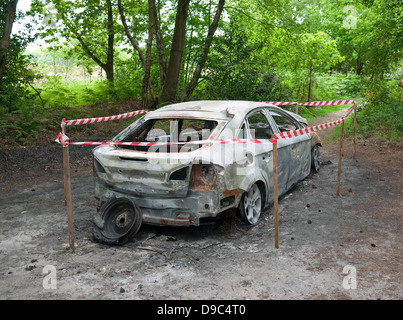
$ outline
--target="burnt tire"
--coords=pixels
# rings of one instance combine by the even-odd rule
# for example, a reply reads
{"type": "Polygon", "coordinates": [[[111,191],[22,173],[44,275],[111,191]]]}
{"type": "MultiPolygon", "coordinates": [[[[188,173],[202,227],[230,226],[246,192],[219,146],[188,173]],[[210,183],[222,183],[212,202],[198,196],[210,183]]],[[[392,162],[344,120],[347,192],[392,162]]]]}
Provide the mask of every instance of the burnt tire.
{"type": "Polygon", "coordinates": [[[320,169],[321,164],[320,161],[320,154],[319,147],[320,146],[316,145],[311,149],[311,171],[315,173],[318,173],[320,169]]]}
{"type": "Polygon", "coordinates": [[[134,234],[138,232],[142,222],[142,214],[140,209],[132,200],[125,198],[113,198],[103,204],[94,219],[93,238],[98,242],[113,245],[122,245],[128,242],[128,241],[134,234]]]}

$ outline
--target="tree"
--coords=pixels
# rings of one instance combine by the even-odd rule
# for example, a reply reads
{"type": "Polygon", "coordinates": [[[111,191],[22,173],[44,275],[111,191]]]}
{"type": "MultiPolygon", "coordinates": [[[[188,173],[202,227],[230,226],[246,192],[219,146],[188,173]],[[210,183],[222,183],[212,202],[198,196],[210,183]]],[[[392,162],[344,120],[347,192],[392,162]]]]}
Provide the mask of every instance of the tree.
{"type": "Polygon", "coordinates": [[[336,41],[330,38],[328,34],[321,31],[313,34],[309,33],[302,34],[298,36],[299,45],[292,48],[288,48],[287,52],[282,52],[282,57],[279,61],[279,67],[286,68],[294,74],[294,80],[296,83],[301,80],[303,92],[307,91],[300,97],[307,101],[311,101],[313,94],[314,74],[319,71],[325,71],[330,69],[331,67],[344,60],[338,51],[336,41]]]}
{"type": "Polygon", "coordinates": [[[213,21],[209,27],[208,33],[204,44],[202,52],[197,65],[194,71],[192,78],[190,82],[187,86],[182,93],[181,98],[182,101],[190,97],[197,85],[202,71],[206,62],[208,54],[209,54],[212,43],[213,38],[218,26],[223,9],[224,8],[225,0],[220,0],[218,4],[216,12],[213,21]]]}
{"type": "Polygon", "coordinates": [[[186,21],[187,23],[189,4],[190,0],[178,0],[174,30],[172,41],[168,66],[164,83],[161,94],[162,101],[172,101],[176,100],[176,93],[184,48],[185,39],[186,33],[186,21]]]}
{"type": "Polygon", "coordinates": [[[48,43],[59,43],[61,38],[73,44],[72,50],[77,51],[82,55],[91,59],[105,71],[107,80],[113,87],[114,79],[115,38],[118,27],[116,23],[117,12],[114,8],[115,4],[113,0],[87,0],[79,1],[55,0],[33,0],[31,7],[32,12],[39,14],[43,21],[56,20],[51,23],[43,24],[40,29],[42,37],[46,39],[48,43]]]}
{"type": "MultiPolygon", "coordinates": [[[[122,23],[127,37],[132,46],[140,58],[144,73],[142,94],[143,106],[147,98],[147,94],[146,89],[148,88],[151,96],[152,104],[156,104],[157,100],[154,94],[154,90],[150,78],[150,70],[152,66],[152,49],[153,37],[155,36],[156,57],[158,61],[159,76],[158,99],[159,102],[182,100],[186,99],[190,96],[197,85],[211,47],[213,38],[218,26],[224,6],[225,0],[219,0],[215,15],[212,21],[208,18],[208,28],[206,38],[200,42],[200,46],[187,46],[188,41],[193,43],[193,33],[188,34],[188,22],[189,12],[192,11],[196,15],[203,11],[206,1],[190,6],[190,0],[178,0],[173,11],[170,2],[165,3],[171,10],[174,14],[175,20],[171,22],[169,16],[162,22],[160,9],[161,1],[157,7],[155,0],[148,0],[148,34],[147,38],[141,36],[141,27],[137,25],[134,17],[127,14],[128,12],[135,13],[133,8],[136,4],[128,2],[124,8],[121,0],[117,0],[122,23]],[[197,57],[197,63],[191,71],[192,77],[189,83],[183,84],[183,92],[179,84],[183,75],[188,73],[190,69],[183,70],[183,58],[186,51],[189,57],[192,54],[197,57]],[[146,52],[141,48],[137,39],[147,40],[146,52]],[[132,30],[137,30],[137,34],[133,34],[132,30]],[[172,34],[169,30],[173,30],[172,34]]],[[[198,37],[205,32],[205,25],[199,28],[191,24],[190,29],[194,30],[198,28],[198,37]]],[[[211,0],[207,3],[211,8],[211,0]]],[[[210,10],[208,10],[208,17],[210,16],[210,10]]]]}
{"type": "MultiPolygon", "coordinates": [[[[11,33],[13,24],[15,19],[18,0],[9,0],[6,7],[6,12],[4,22],[2,29],[3,30],[2,35],[0,42],[0,84],[1,84],[4,74],[6,67],[7,60],[10,43],[11,33]]],[[[4,8],[2,5],[1,12],[3,12],[4,8]]]]}
{"type": "Polygon", "coordinates": [[[262,48],[261,44],[251,43],[242,39],[247,39],[247,33],[240,22],[244,18],[231,11],[228,20],[223,23],[222,30],[215,40],[215,45],[212,49],[205,67],[205,71],[201,78],[204,82],[203,89],[203,95],[207,95],[207,98],[218,99],[251,100],[258,99],[257,92],[261,82],[262,75],[267,69],[267,64],[261,62],[255,52],[261,52],[262,48]]]}
{"type": "Polygon", "coordinates": [[[40,98],[40,93],[34,86],[35,81],[42,77],[34,69],[29,67],[33,65],[31,60],[31,56],[25,54],[25,48],[34,38],[32,35],[32,27],[28,24],[24,24],[24,29],[16,33],[11,34],[12,25],[17,21],[24,18],[24,14],[17,10],[17,1],[8,1],[0,4],[0,35],[2,35],[0,45],[1,49],[0,94],[0,115],[15,112],[21,112],[26,116],[35,109],[33,105],[36,94],[40,98]]]}

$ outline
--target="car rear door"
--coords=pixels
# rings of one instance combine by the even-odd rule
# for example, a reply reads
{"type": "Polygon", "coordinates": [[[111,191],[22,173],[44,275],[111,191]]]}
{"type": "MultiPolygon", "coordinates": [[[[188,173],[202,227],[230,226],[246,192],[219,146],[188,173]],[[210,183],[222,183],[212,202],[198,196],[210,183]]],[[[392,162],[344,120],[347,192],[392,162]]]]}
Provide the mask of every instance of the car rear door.
{"type": "MultiPolygon", "coordinates": [[[[248,115],[246,118],[249,130],[249,137],[253,139],[271,139],[274,133],[278,131],[275,122],[272,120],[270,115],[264,108],[248,115]]],[[[273,149],[271,144],[267,143],[256,144],[256,150],[258,151],[255,158],[260,168],[264,171],[267,178],[266,184],[269,186],[268,199],[270,201],[274,200],[273,191],[273,149]]],[[[290,148],[287,141],[284,140],[278,141],[277,146],[278,162],[277,160],[278,188],[278,194],[280,195],[286,192],[289,173],[289,162],[286,160],[290,158],[290,148]]]]}
{"type": "MultiPolygon", "coordinates": [[[[305,135],[294,136],[278,140],[281,141],[285,141],[289,148],[290,152],[288,156],[289,170],[287,185],[287,190],[291,189],[297,182],[305,178],[310,172],[310,144],[311,134],[303,134],[305,135]]],[[[276,123],[279,131],[283,133],[287,136],[287,131],[295,130],[303,128],[301,124],[289,114],[280,110],[276,110],[275,113],[271,113],[272,118],[276,123]]]]}

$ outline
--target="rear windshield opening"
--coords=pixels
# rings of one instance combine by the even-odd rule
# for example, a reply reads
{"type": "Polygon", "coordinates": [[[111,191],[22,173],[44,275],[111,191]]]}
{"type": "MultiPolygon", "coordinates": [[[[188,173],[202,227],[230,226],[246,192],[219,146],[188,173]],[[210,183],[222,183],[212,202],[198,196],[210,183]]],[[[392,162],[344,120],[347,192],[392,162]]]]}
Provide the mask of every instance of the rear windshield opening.
{"type": "MultiPolygon", "coordinates": [[[[134,128],[121,142],[186,142],[206,140],[210,137],[217,125],[217,121],[198,119],[151,119],[134,128]]],[[[191,151],[200,148],[201,144],[188,144],[184,147],[181,143],[173,145],[153,146],[149,147],[145,146],[119,146],[122,148],[140,151],[159,152],[176,152],[191,151]]]]}

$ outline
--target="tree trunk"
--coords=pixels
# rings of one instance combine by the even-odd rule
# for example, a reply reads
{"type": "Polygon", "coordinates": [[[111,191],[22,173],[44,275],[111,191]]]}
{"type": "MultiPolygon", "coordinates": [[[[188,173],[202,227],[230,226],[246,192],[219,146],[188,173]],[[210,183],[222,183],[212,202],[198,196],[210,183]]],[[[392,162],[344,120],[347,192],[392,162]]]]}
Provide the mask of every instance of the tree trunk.
{"type": "Polygon", "coordinates": [[[158,55],[159,69],[160,74],[159,87],[159,100],[162,100],[162,95],[164,91],[164,88],[167,71],[167,65],[165,55],[165,46],[164,48],[162,33],[160,29],[159,19],[159,15],[158,15],[155,3],[155,0],[149,0],[149,1],[152,5],[154,12],[153,11],[154,21],[154,27],[156,38],[156,46],[158,55]]]}
{"type": "Polygon", "coordinates": [[[361,75],[361,74],[364,64],[365,63],[360,60],[360,53],[359,53],[357,58],[356,61],[356,73],[357,75],[361,75]]]}
{"type": "Polygon", "coordinates": [[[403,75],[401,75],[398,84],[399,88],[400,86],[401,96],[400,101],[403,102],[403,75]]]}
{"type": "Polygon", "coordinates": [[[107,0],[107,8],[108,22],[107,26],[108,32],[108,40],[107,57],[107,61],[105,66],[105,70],[107,77],[107,79],[112,86],[114,85],[114,39],[115,35],[113,27],[113,18],[112,5],[111,0],[107,0]]]}
{"type": "Polygon", "coordinates": [[[190,96],[196,87],[202,71],[204,67],[212,43],[213,37],[217,29],[223,9],[226,0],[219,0],[215,16],[212,23],[209,27],[208,34],[205,41],[202,53],[197,65],[190,82],[186,89],[182,92],[181,101],[183,101],[190,96]]]}
{"type": "MultiPolygon", "coordinates": [[[[123,10],[121,0],[118,0],[118,7],[123,27],[126,35],[135,50],[137,51],[142,64],[142,67],[144,72],[142,92],[142,96],[143,100],[142,103],[144,107],[147,105],[147,91],[144,92],[145,88],[144,83],[144,78],[147,77],[148,79],[146,83],[148,82],[148,87],[150,94],[152,98],[153,104],[157,103],[157,99],[154,92],[153,86],[150,80],[149,73],[148,71],[148,76],[146,76],[147,65],[146,60],[142,51],[138,43],[134,38],[130,32],[127,23],[123,10]]],[[[155,0],[149,0],[149,4],[151,2],[151,8],[155,8],[155,0]]],[[[151,66],[151,59],[149,63],[151,66]]],[[[153,11],[153,16],[155,13],[153,11]]],[[[149,38],[150,41],[150,35],[149,38]]],[[[151,40],[152,43],[152,37],[151,40]]]]}
{"type": "Polygon", "coordinates": [[[12,27],[15,19],[18,0],[10,0],[7,6],[7,11],[4,26],[2,37],[0,41],[0,83],[1,83],[5,72],[10,42],[12,27]]]}
{"type": "Polygon", "coordinates": [[[308,100],[306,101],[310,102],[311,101],[312,89],[312,74],[313,70],[312,66],[310,66],[309,77],[308,94],[308,100]]]}
{"type": "MultiPolygon", "coordinates": [[[[113,19],[113,11],[111,0],[107,0],[107,19],[108,17],[107,32],[108,38],[107,43],[106,58],[106,62],[101,61],[94,53],[87,44],[83,38],[77,30],[75,32],[75,36],[78,41],[88,57],[90,58],[105,71],[107,80],[113,88],[114,82],[114,39],[115,35],[113,19]]],[[[63,21],[67,27],[68,26],[70,30],[74,30],[75,27],[71,26],[65,18],[63,18],[63,21]]]]}
{"type": "Polygon", "coordinates": [[[143,108],[147,108],[148,106],[148,85],[150,81],[151,58],[151,53],[154,29],[154,12],[152,0],[149,0],[149,32],[147,44],[145,64],[144,67],[144,74],[142,88],[142,104],[143,108]]]}
{"type": "Polygon", "coordinates": [[[167,73],[163,89],[161,96],[163,101],[175,101],[180,70],[184,46],[186,31],[186,24],[188,15],[189,3],[190,0],[178,0],[177,10],[176,17],[175,26],[171,49],[170,56],[167,73]]]}

